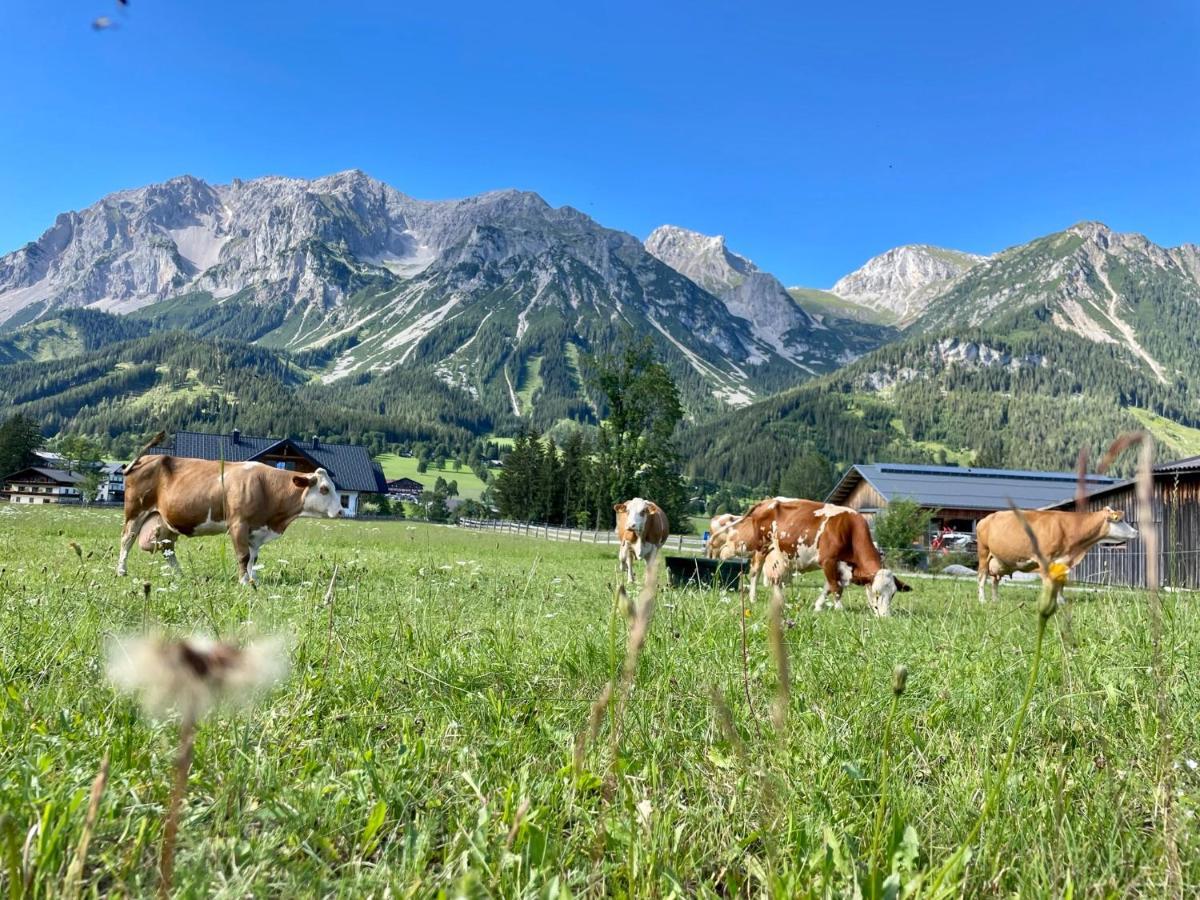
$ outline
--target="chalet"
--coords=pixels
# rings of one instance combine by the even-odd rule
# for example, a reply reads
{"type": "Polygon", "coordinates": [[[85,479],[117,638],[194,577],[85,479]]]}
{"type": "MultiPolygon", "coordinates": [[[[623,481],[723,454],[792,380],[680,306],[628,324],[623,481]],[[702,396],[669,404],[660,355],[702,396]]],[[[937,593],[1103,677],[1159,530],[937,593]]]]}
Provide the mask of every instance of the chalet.
{"type": "Polygon", "coordinates": [[[413,503],[419,502],[420,495],[425,489],[423,484],[411,478],[405,477],[387,481],[387,491],[389,499],[413,503]]]}
{"type": "MultiPolygon", "coordinates": [[[[1084,506],[1086,510],[1098,510],[1107,506],[1123,512],[1126,520],[1143,536],[1149,527],[1157,531],[1160,585],[1195,590],[1200,589],[1200,456],[1156,465],[1153,471],[1153,495],[1151,523],[1141,522],[1136,495],[1136,481],[1129,480],[1098,488],[1087,494],[1084,506]]],[[[1072,570],[1071,579],[1084,582],[1144,588],[1148,585],[1144,537],[1125,545],[1096,547],[1072,570]]],[[[1056,508],[1075,509],[1073,500],[1065,500],[1056,508]]]]}
{"type": "Polygon", "coordinates": [[[305,474],[323,467],[328,472],[339,492],[346,517],[357,516],[362,495],[388,492],[387,483],[379,466],[363,446],[323,442],[315,435],[308,441],[243,435],[235,429],[226,435],[184,431],[176,432],[170,442],[151,449],[150,453],[211,460],[223,460],[229,463],[252,461],[305,474]]]}
{"type": "MultiPolygon", "coordinates": [[[[1042,508],[1073,498],[1078,476],[1071,472],[1047,472],[882,463],[853,465],[843,476],[825,501],[855,509],[869,519],[886,509],[893,500],[903,498],[913,501],[933,514],[933,524],[939,530],[973,534],[977,522],[992,512],[1009,508],[1011,502],[1024,509],[1042,508]]],[[[1115,484],[1117,479],[1101,476],[1088,476],[1088,486],[1097,489],[1115,484]]]]}
{"type": "Polygon", "coordinates": [[[3,480],[3,493],[11,503],[37,504],[64,503],[79,503],[82,499],[80,485],[84,479],[81,474],[60,469],[40,466],[32,466],[6,476],[3,480]]]}

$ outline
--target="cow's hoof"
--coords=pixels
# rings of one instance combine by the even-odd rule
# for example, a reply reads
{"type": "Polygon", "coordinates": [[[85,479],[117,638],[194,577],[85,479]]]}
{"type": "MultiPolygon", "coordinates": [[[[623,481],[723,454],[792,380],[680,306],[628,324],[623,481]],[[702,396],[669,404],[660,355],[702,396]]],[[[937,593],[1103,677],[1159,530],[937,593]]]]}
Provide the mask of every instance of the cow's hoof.
{"type": "Polygon", "coordinates": [[[127,570],[123,567],[117,567],[116,572],[117,576],[122,577],[127,576],[127,570]]]}

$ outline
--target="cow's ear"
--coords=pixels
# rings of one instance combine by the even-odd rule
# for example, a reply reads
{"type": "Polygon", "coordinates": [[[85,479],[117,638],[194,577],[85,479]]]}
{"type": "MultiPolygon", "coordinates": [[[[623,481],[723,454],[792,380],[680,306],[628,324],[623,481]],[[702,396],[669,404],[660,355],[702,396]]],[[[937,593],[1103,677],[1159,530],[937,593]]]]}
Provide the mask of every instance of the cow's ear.
{"type": "Polygon", "coordinates": [[[897,578],[893,576],[898,592],[909,592],[912,590],[911,586],[897,578]]]}
{"type": "Polygon", "coordinates": [[[308,476],[295,475],[292,479],[293,483],[296,487],[305,488],[310,487],[310,480],[308,476]]]}
{"type": "Polygon", "coordinates": [[[614,511],[620,512],[625,510],[626,506],[626,502],[620,502],[613,505],[614,511]]]}

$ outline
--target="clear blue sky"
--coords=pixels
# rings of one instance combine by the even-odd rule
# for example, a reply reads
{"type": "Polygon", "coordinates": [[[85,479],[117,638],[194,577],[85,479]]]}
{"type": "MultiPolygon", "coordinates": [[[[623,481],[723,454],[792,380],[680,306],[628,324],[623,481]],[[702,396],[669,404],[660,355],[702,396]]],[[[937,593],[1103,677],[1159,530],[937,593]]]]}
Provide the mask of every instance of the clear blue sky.
{"type": "Polygon", "coordinates": [[[1200,4],[1193,0],[973,3],[572,2],[348,3],[132,0],[125,15],[109,0],[6,2],[0,37],[0,81],[7,97],[0,119],[0,253],[37,237],[60,211],[86,206],[108,192],[187,173],[218,182],[273,173],[309,177],[356,166],[414,196],[444,199],[507,186],[529,189],[642,237],[664,221],[726,236],[732,246],[788,282],[824,286],[889,246],[917,241],[988,253],[1090,217],[1163,243],[1200,242],[1200,4]],[[109,14],[120,27],[93,33],[90,21],[109,14]]]}

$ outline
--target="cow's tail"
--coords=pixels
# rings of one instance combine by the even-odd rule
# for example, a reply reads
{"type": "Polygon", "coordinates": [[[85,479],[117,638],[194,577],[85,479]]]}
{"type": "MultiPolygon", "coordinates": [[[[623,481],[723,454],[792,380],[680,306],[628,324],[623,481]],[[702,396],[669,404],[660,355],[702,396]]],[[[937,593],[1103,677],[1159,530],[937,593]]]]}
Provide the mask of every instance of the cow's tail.
{"type": "Polygon", "coordinates": [[[139,464],[144,456],[152,449],[162,444],[166,439],[166,431],[160,431],[142,448],[132,461],[123,467],[122,472],[127,475],[139,464]]]}

